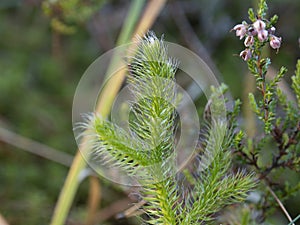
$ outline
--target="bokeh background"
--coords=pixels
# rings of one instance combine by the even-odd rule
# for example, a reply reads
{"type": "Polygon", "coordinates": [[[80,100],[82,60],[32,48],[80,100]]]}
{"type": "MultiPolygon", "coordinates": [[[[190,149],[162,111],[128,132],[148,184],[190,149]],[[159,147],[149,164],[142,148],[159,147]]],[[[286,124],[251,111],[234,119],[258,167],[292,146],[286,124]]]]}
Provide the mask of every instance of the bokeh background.
{"type": "MultiPolygon", "coordinates": [[[[49,12],[45,6],[46,1],[34,0],[0,0],[0,142],[0,214],[11,224],[33,225],[48,224],[61,188],[66,177],[71,159],[75,154],[77,148],[72,130],[72,100],[77,84],[85,70],[95,59],[106,51],[114,47],[130,5],[130,0],[76,1],[80,7],[70,7],[68,12],[64,12],[59,9],[49,12]],[[57,150],[51,155],[52,160],[36,155],[48,150],[47,146],[57,150]],[[52,21],[53,13],[59,15],[67,13],[67,18],[63,19],[61,24],[52,21]],[[22,150],[26,148],[36,149],[32,153],[22,150]],[[41,143],[46,146],[34,145],[30,140],[41,143]],[[60,28],[62,32],[54,31],[52,27],[60,28]]],[[[221,81],[227,84],[233,97],[243,99],[243,91],[249,89],[246,64],[237,56],[244,46],[231,30],[234,25],[247,18],[247,9],[255,5],[256,1],[250,0],[237,1],[233,0],[172,0],[167,3],[152,27],[158,36],[164,35],[166,41],[175,42],[190,49],[199,55],[213,68],[221,81]]],[[[300,34],[300,0],[273,0],[270,4],[270,15],[278,14],[277,34],[283,38],[282,47],[278,53],[269,51],[273,60],[272,67],[277,70],[283,64],[290,70],[284,80],[289,83],[294,70],[296,61],[300,56],[299,40],[300,34]]],[[[140,224],[134,219],[115,219],[115,214],[128,206],[130,196],[119,187],[101,179],[101,202],[98,214],[107,219],[100,224],[140,224]]],[[[85,221],[90,181],[86,179],[81,183],[66,224],[81,224],[85,221]]],[[[300,198],[287,201],[286,206],[293,216],[299,215],[300,198]]]]}

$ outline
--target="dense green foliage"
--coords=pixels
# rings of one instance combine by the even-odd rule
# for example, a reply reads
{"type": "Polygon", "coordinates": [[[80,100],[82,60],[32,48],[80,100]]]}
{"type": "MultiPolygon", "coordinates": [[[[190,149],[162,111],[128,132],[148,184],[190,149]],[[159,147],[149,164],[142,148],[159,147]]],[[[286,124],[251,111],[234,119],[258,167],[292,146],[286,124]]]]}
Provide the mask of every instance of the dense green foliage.
{"type": "MultiPolygon", "coordinates": [[[[55,16],[48,14],[45,8],[50,1],[43,4],[38,1],[5,0],[0,2],[0,126],[68,153],[74,155],[77,147],[72,132],[71,115],[72,99],[77,84],[84,71],[95,58],[108,49],[113,48],[122,24],[130,1],[72,1],[81,3],[90,2],[82,8],[88,9],[83,20],[76,18],[78,7],[66,6],[66,14],[60,10],[55,16]],[[72,28],[72,35],[64,36],[64,32],[54,32],[51,24],[56,15],[66,26],[72,28]],[[90,10],[91,2],[100,3],[90,10]],[[68,18],[68,10],[73,11],[68,18]]],[[[206,48],[222,75],[220,79],[227,83],[231,96],[241,98],[244,106],[248,100],[244,93],[251,85],[245,63],[233,53],[238,53],[241,43],[228,31],[247,14],[247,6],[253,6],[253,1],[222,1],[191,0],[191,1],[171,1],[163,11],[152,29],[159,34],[164,33],[167,40],[186,46],[204,58],[201,43],[206,48]],[[185,17],[177,13],[176,5],[183,10],[185,17]],[[193,32],[200,41],[200,45],[193,37],[193,32]],[[185,25],[191,25],[192,33],[185,25]]],[[[299,144],[295,143],[287,144],[292,136],[299,117],[299,99],[300,68],[299,63],[295,74],[295,64],[299,55],[298,41],[300,26],[299,1],[290,0],[286,1],[276,0],[270,2],[266,18],[274,12],[279,16],[277,31],[284,39],[279,52],[262,49],[264,55],[268,54],[273,61],[268,70],[277,69],[283,65],[289,70],[282,79],[288,84],[283,88],[271,85],[276,100],[272,106],[276,113],[267,128],[275,137],[265,137],[263,133],[264,125],[258,128],[256,138],[241,131],[235,133],[231,147],[239,150],[232,162],[239,167],[249,164],[248,170],[255,170],[252,159],[259,155],[258,172],[268,171],[278,152],[278,145],[285,149],[281,159],[296,166],[295,153],[299,154],[299,144]],[[297,103],[290,100],[291,86],[297,98],[297,103]],[[280,130],[272,130],[273,124],[280,125],[280,130]],[[273,141],[276,136],[280,143],[273,141]],[[246,157],[239,155],[245,153],[246,157]],[[243,148],[239,149],[242,142],[243,148]]],[[[18,148],[13,147],[0,140],[0,213],[11,224],[48,224],[52,215],[54,206],[68,169],[49,160],[24,152],[18,148]]],[[[266,176],[276,183],[272,186],[294,219],[299,213],[299,174],[287,168],[278,168],[266,176]]],[[[255,212],[259,220],[265,219],[266,223],[279,224],[288,224],[270,193],[260,196],[259,208],[255,212]]],[[[78,223],[85,220],[88,183],[85,181],[79,190],[67,223],[78,223]]],[[[246,206],[227,208],[224,215],[231,224],[251,224],[251,211],[255,204],[252,202],[246,206]]],[[[105,180],[101,180],[103,194],[100,210],[129,195],[115,185],[109,184],[105,180]]],[[[242,113],[238,114],[238,100],[229,116],[238,115],[238,120],[243,125],[248,124],[247,109],[242,108],[242,113]]],[[[104,224],[140,224],[129,218],[121,220],[110,217],[104,224]]],[[[259,107],[261,98],[258,93],[253,93],[252,108],[259,107]]],[[[197,101],[200,114],[204,111],[205,100],[200,97],[197,101]]],[[[168,191],[161,194],[170,199],[177,191],[169,187],[168,191]]],[[[193,184],[193,177],[186,172],[186,179],[193,184]]],[[[201,178],[209,185],[210,180],[205,175],[201,178]]],[[[259,186],[259,192],[265,190],[265,183],[259,186]]],[[[161,187],[149,187],[151,193],[161,187]]],[[[221,183],[220,176],[216,175],[216,181],[221,183]]],[[[255,10],[251,19],[255,20],[255,10]]],[[[149,210],[157,206],[153,203],[149,210]]],[[[232,124],[238,122],[232,118],[232,124]]],[[[255,119],[255,124],[262,124],[255,119]]],[[[218,207],[223,207],[224,200],[218,207]]],[[[223,143],[225,148],[229,143],[223,143]]],[[[164,188],[168,184],[161,184],[164,188]]]]}
{"type": "MultiPolygon", "coordinates": [[[[92,151],[96,157],[100,158],[102,163],[121,168],[129,174],[138,175],[144,197],[148,204],[144,209],[146,214],[151,218],[147,222],[151,224],[179,224],[186,225],[197,224],[211,221],[213,215],[227,205],[245,200],[248,192],[256,185],[252,176],[240,171],[235,174],[230,173],[231,160],[232,130],[228,127],[227,122],[218,117],[213,117],[206,135],[206,141],[201,144],[205,146],[205,153],[202,157],[200,164],[207,162],[207,167],[202,171],[198,171],[196,164],[192,170],[185,170],[186,175],[195,177],[192,183],[185,186],[179,184],[183,181],[176,180],[174,168],[176,163],[175,138],[174,132],[175,126],[176,89],[174,81],[177,63],[174,59],[168,58],[166,46],[153,33],[149,33],[138,45],[137,50],[129,65],[130,72],[128,82],[136,101],[130,106],[134,117],[129,122],[130,129],[129,133],[96,115],[87,122],[87,127],[91,126],[93,147],[92,151]],[[143,170],[141,174],[136,170],[143,170]],[[186,173],[194,173],[189,175],[186,173]]],[[[211,107],[215,112],[222,108],[221,102],[214,96],[221,96],[220,90],[216,90],[211,99],[211,107]]]]}

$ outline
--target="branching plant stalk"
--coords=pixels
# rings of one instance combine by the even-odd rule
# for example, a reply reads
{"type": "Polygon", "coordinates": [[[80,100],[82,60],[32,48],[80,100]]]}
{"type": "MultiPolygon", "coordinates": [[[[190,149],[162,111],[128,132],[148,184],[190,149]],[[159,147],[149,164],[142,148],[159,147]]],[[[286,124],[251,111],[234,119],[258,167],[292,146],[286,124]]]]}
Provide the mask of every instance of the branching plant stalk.
{"type": "MultiPolygon", "coordinates": [[[[272,177],[279,168],[299,171],[299,154],[297,150],[299,126],[299,111],[293,102],[288,101],[280,88],[279,83],[287,71],[286,67],[281,67],[278,73],[267,82],[266,75],[268,71],[271,59],[262,57],[262,49],[268,44],[274,49],[278,51],[281,45],[282,38],[275,36],[276,27],[274,27],[279,16],[275,15],[269,19],[266,18],[268,8],[266,0],[260,0],[258,6],[256,15],[253,9],[249,8],[248,13],[251,23],[249,24],[245,21],[235,26],[236,35],[241,39],[245,38],[244,44],[246,49],[239,54],[243,60],[248,62],[248,69],[254,75],[256,82],[256,86],[259,91],[261,100],[257,102],[253,94],[249,92],[249,101],[253,111],[263,123],[264,129],[262,136],[256,140],[257,144],[253,142],[253,137],[247,137],[248,146],[246,148],[241,141],[237,148],[236,153],[240,155],[247,164],[253,166],[257,173],[259,179],[267,184],[263,189],[265,199],[268,199],[269,193],[271,194],[283,212],[293,225],[292,220],[279,197],[285,198],[290,195],[288,187],[295,191],[300,186],[300,182],[295,188],[290,186],[288,182],[285,183],[284,191],[277,192],[279,185],[272,177]],[[277,149],[271,152],[273,156],[272,161],[265,163],[263,158],[260,162],[260,159],[263,148],[267,144],[276,145],[277,149]]],[[[295,74],[292,78],[293,81],[292,86],[297,98],[300,98],[300,64],[297,64],[295,74]]],[[[262,214],[271,205],[267,201],[261,203],[262,214]]]]}
{"type": "Polygon", "coordinates": [[[268,121],[269,116],[268,103],[266,97],[266,74],[263,73],[263,71],[261,63],[261,50],[259,50],[259,52],[257,56],[257,66],[259,75],[262,80],[261,81],[261,86],[260,90],[262,95],[263,101],[264,117],[264,121],[268,121]]]}
{"type": "Polygon", "coordinates": [[[176,224],[176,216],[174,211],[172,208],[175,206],[169,205],[170,201],[168,201],[169,198],[166,187],[167,185],[166,181],[163,181],[156,184],[155,185],[157,196],[155,196],[159,201],[159,206],[162,211],[163,219],[163,224],[176,224]]]}

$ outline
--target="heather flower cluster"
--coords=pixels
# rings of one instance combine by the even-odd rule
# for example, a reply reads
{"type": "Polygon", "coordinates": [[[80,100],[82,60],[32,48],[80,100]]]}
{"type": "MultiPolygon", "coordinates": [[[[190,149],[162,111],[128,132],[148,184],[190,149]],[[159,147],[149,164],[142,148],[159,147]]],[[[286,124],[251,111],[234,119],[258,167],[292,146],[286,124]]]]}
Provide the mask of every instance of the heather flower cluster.
{"type": "Polygon", "coordinates": [[[268,29],[266,24],[263,20],[259,19],[258,19],[252,24],[246,24],[248,23],[244,22],[241,24],[236,25],[232,30],[236,31],[236,36],[240,37],[240,40],[244,38],[245,36],[244,44],[246,48],[246,49],[241,52],[240,55],[241,58],[246,61],[250,59],[253,55],[254,43],[257,41],[261,43],[266,43],[264,42],[269,41],[270,46],[274,49],[279,49],[281,45],[282,39],[281,37],[278,37],[274,35],[276,30],[276,28],[272,26],[268,29]]]}

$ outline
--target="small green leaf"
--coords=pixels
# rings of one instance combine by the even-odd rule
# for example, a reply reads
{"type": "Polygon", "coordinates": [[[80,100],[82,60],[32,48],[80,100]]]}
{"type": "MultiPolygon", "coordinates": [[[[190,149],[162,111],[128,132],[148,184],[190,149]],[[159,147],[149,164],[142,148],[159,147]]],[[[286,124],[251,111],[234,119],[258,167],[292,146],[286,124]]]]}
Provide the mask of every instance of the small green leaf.
{"type": "Polygon", "coordinates": [[[254,59],[249,59],[247,63],[249,71],[255,76],[259,76],[256,62],[254,59]]]}
{"type": "Polygon", "coordinates": [[[249,99],[249,101],[251,108],[253,111],[254,112],[258,115],[259,115],[261,114],[254,96],[253,93],[249,93],[248,97],[249,99]]]}
{"type": "Polygon", "coordinates": [[[237,117],[237,116],[240,111],[240,110],[242,103],[240,99],[236,99],[234,105],[233,112],[232,113],[233,117],[237,117]]]}
{"type": "Polygon", "coordinates": [[[300,109],[300,60],[297,61],[297,62],[295,74],[292,78],[292,87],[296,95],[298,102],[298,106],[300,109]]]}
{"type": "Polygon", "coordinates": [[[267,72],[269,67],[269,66],[271,63],[271,62],[270,58],[264,58],[263,59],[262,58],[260,62],[262,69],[262,73],[264,77],[267,72]]]}
{"type": "Polygon", "coordinates": [[[278,16],[275,14],[270,20],[270,27],[275,25],[276,24],[278,20],[278,16]]]}
{"type": "Polygon", "coordinates": [[[247,210],[243,210],[241,221],[241,225],[249,225],[250,219],[251,219],[250,212],[247,210]]]}
{"type": "Polygon", "coordinates": [[[237,149],[238,149],[241,142],[244,137],[244,132],[240,130],[235,136],[234,140],[234,144],[237,149]]]}
{"type": "Polygon", "coordinates": [[[249,8],[248,13],[249,19],[253,22],[257,21],[256,20],[255,14],[253,8],[249,8]]]}
{"type": "Polygon", "coordinates": [[[287,104],[287,100],[286,95],[285,96],[283,92],[278,86],[276,89],[276,93],[279,101],[281,105],[285,106],[287,104]]]}
{"type": "Polygon", "coordinates": [[[280,75],[281,77],[288,71],[286,67],[282,66],[280,69],[279,73],[279,77],[280,75]]]}
{"type": "Polygon", "coordinates": [[[283,137],[282,135],[283,141],[283,145],[286,146],[287,145],[289,141],[289,137],[287,133],[283,133],[283,137]]]}
{"type": "Polygon", "coordinates": [[[259,18],[264,19],[266,18],[266,15],[268,8],[266,1],[267,0],[261,0],[259,4],[258,10],[257,13],[259,18]]]}
{"type": "Polygon", "coordinates": [[[265,124],[265,132],[266,134],[270,134],[270,133],[272,129],[272,121],[275,120],[275,114],[271,111],[269,111],[268,119],[266,121],[263,117],[263,120],[265,124]]]}
{"type": "Polygon", "coordinates": [[[279,127],[281,123],[282,119],[280,117],[278,118],[277,118],[275,123],[277,127],[279,127]]]}

